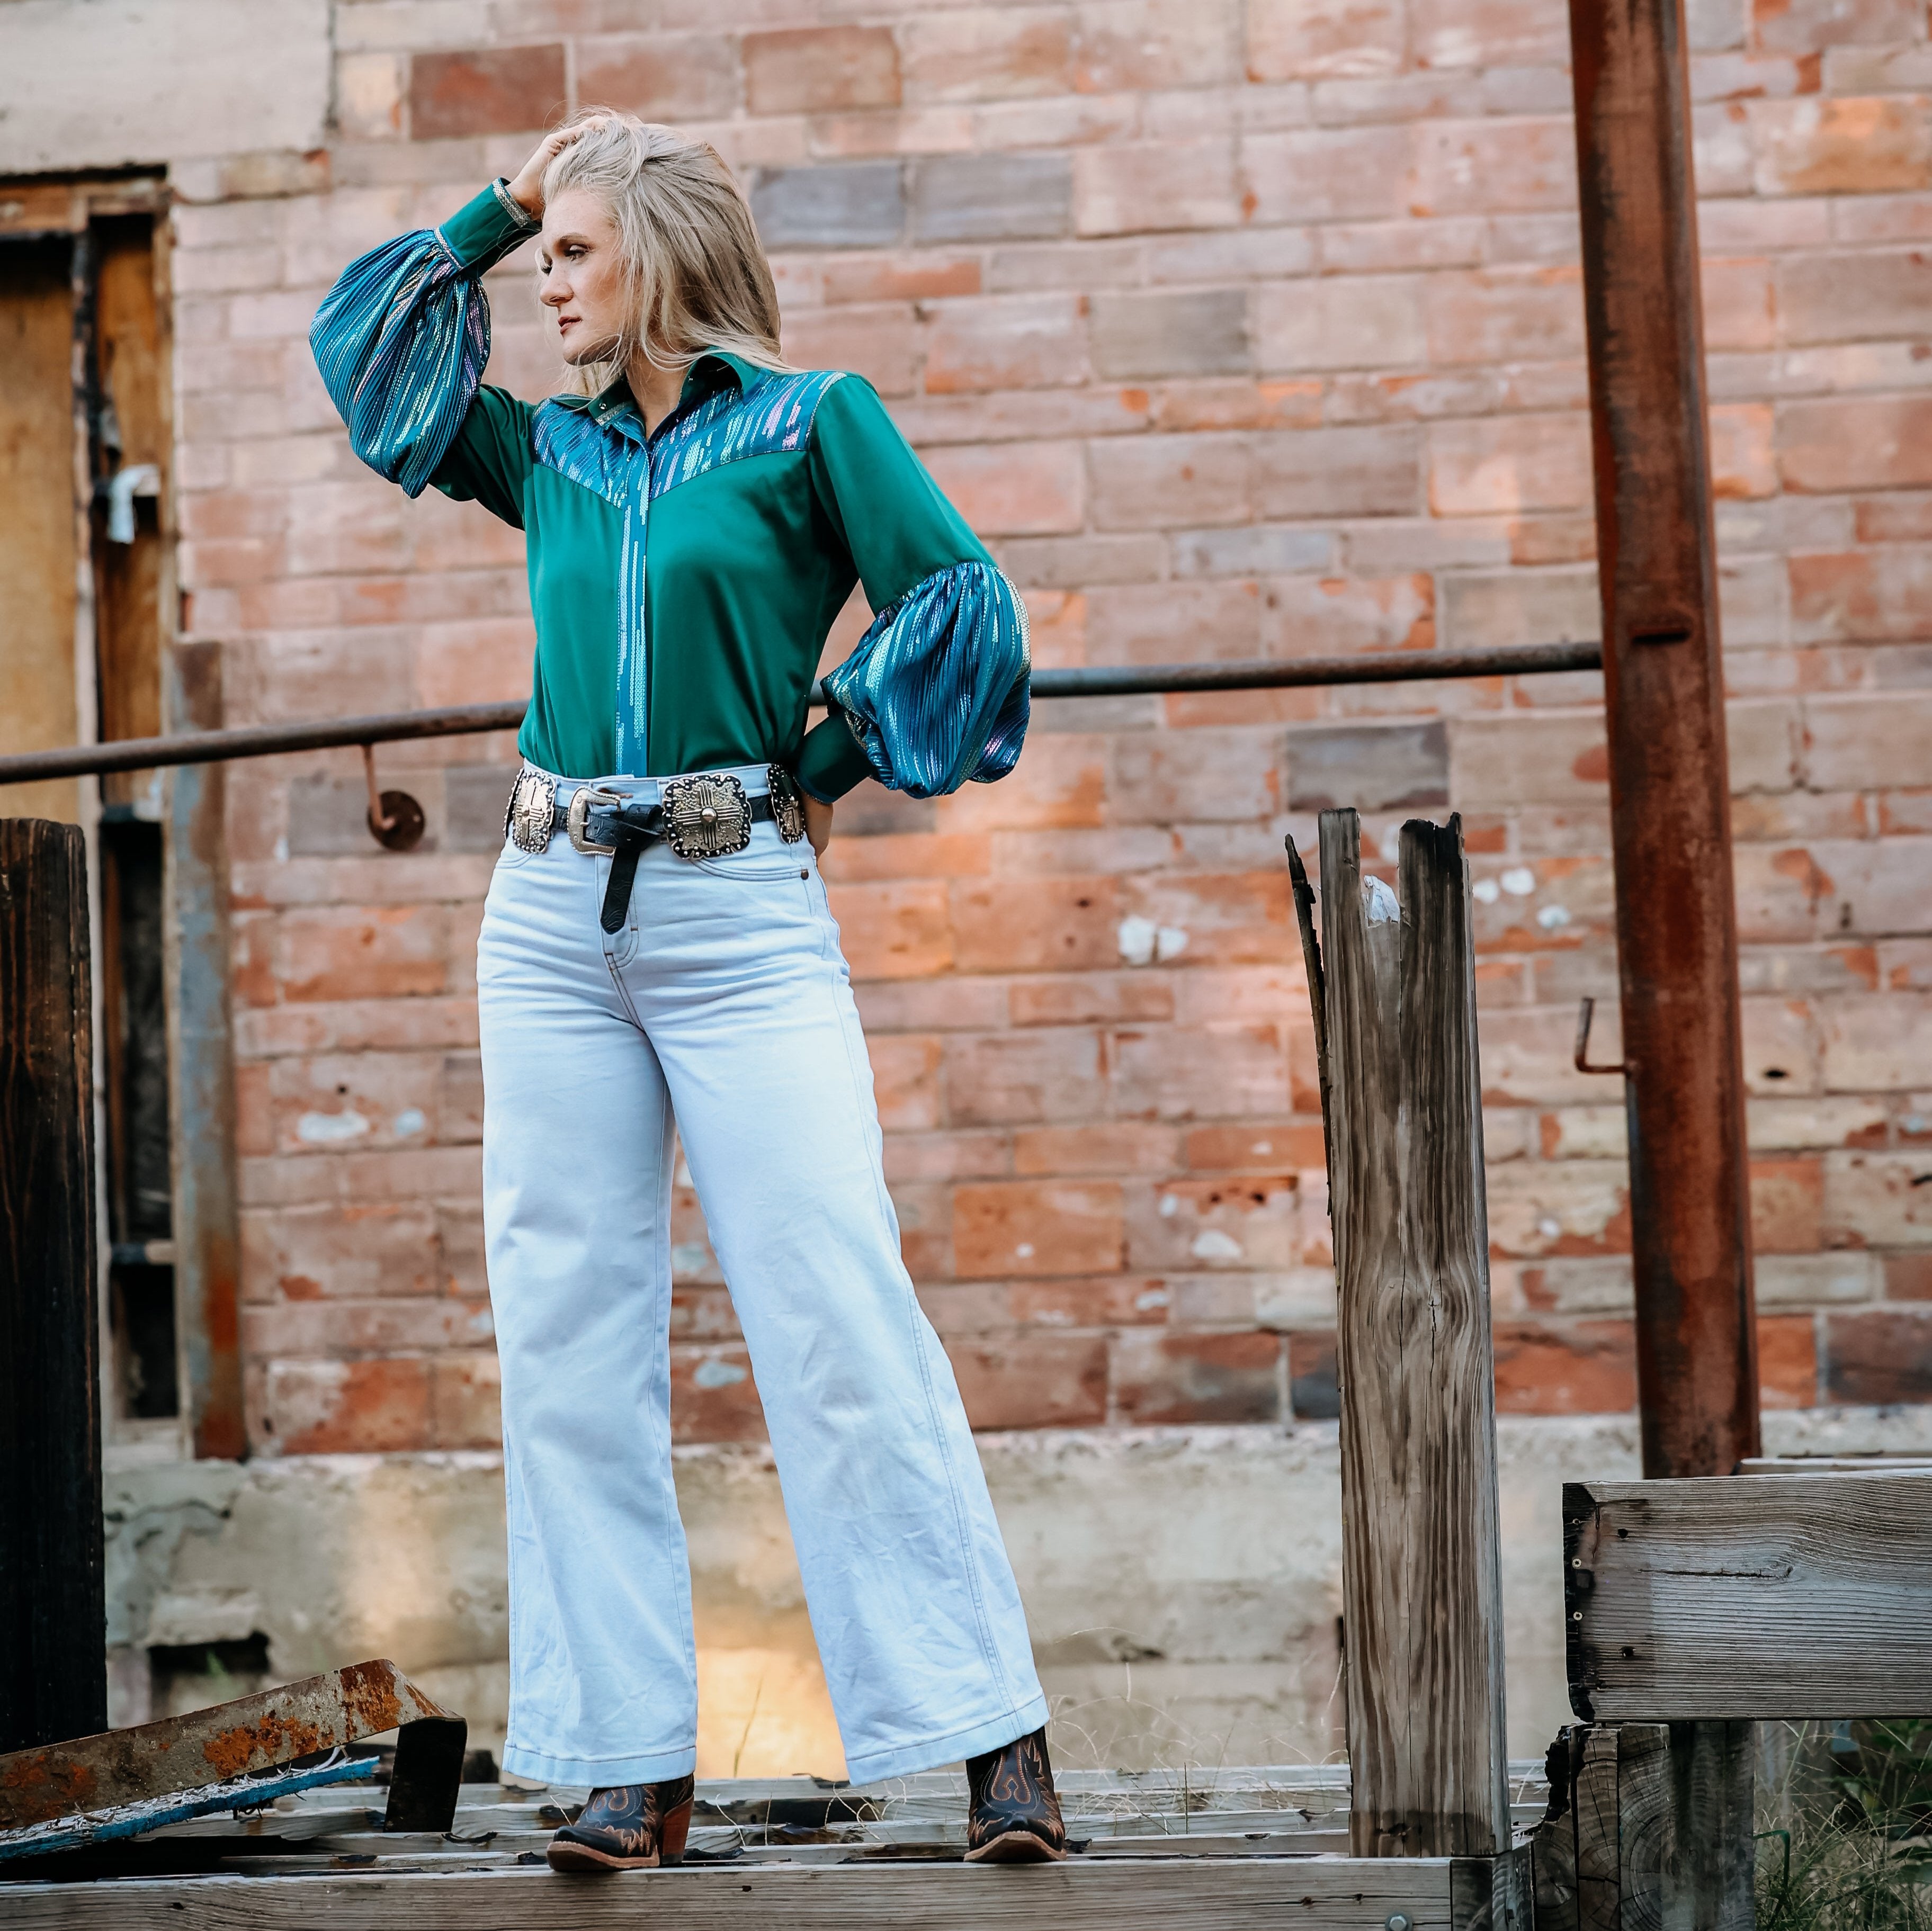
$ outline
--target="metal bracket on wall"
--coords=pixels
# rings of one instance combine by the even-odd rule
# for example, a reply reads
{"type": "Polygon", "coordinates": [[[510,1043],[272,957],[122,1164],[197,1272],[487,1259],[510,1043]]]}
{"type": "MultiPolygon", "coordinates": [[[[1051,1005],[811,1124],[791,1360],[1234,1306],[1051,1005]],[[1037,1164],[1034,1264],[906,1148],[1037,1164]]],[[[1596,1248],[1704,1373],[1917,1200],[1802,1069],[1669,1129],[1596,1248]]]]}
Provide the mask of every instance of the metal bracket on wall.
{"type": "Polygon", "coordinates": [[[205,1793],[212,1783],[229,1784],[235,1805],[252,1802],[249,1780],[394,1729],[398,1734],[383,1825],[385,1831],[448,1832],[454,1822],[467,1736],[466,1720],[437,1705],[387,1660],[356,1664],[278,1689],[164,1721],[0,1756],[0,1837],[85,1813],[89,1819],[182,1792],[205,1793]]]}
{"type": "Polygon", "coordinates": [[[1626,1060],[1608,1065],[1591,1064],[1587,1059],[1595,1002],[1593,997],[1584,996],[1580,1001],[1574,1062],[1576,1071],[1587,1075],[1620,1075],[1628,1076],[1634,1071],[1633,1063],[1626,1060]]]}
{"type": "Polygon", "coordinates": [[[376,776],[373,745],[365,742],[362,747],[368,796],[366,821],[373,837],[387,850],[409,851],[420,842],[424,832],[425,817],[420,803],[411,794],[399,790],[380,791],[376,776]]]}

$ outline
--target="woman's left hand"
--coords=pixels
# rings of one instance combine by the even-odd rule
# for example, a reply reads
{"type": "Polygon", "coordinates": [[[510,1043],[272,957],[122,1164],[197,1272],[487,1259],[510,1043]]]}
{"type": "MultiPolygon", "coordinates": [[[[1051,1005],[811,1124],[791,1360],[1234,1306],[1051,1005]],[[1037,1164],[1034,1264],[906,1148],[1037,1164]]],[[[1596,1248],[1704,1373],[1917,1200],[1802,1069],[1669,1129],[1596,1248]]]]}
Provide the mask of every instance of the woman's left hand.
{"type": "Polygon", "coordinates": [[[822,859],[832,835],[834,807],[832,804],[823,802],[806,793],[803,799],[806,833],[816,857],[822,859]]]}

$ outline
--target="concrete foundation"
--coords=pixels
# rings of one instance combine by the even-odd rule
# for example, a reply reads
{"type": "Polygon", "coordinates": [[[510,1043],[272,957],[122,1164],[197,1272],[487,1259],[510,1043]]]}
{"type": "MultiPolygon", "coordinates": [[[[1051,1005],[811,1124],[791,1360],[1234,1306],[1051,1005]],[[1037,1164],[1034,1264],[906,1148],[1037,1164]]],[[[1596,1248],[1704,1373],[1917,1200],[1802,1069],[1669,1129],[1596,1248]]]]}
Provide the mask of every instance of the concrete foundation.
{"type": "MultiPolygon", "coordinates": [[[[1070,1767],[1322,1761],[1341,1756],[1339,1478],[1334,1425],[995,1434],[980,1439],[990,1485],[1027,1603],[1042,1676],[1054,1703],[1055,1752],[1070,1767]]],[[[474,1744],[500,1749],[508,1694],[501,1462],[478,1453],[175,1464],[110,1469],[106,1492],[113,1722],[128,1724],[370,1656],[386,1655],[470,1720],[474,1744]]],[[[763,1450],[727,1446],[680,1450],[676,1483],[690,1541],[700,1672],[700,1775],[843,1774],[843,1759],[808,1621],[774,1468],[763,1450]]],[[[1568,1715],[1562,1669],[1559,1498],[1563,1480],[1637,1473],[1634,1418],[1505,1419],[1498,1426],[1510,1756],[1537,1756],[1568,1715]]],[[[1768,1453],[1932,1450],[1932,1409],[1814,1411],[1766,1417],[1768,1453]]]]}

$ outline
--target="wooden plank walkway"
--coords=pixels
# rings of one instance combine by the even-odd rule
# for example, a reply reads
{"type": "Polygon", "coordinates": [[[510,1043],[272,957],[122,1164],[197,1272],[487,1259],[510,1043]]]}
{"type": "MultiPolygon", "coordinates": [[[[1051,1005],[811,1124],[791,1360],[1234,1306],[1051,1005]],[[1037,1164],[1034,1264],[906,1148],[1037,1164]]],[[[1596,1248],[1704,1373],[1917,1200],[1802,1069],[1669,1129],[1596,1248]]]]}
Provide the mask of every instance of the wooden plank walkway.
{"type": "MultiPolygon", "coordinates": [[[[1068,1772],[1060,1779],[1075,1854],[1063,1866],[990,1868],[964,1864],[964,1777],[938,1772],[859,1789],[802,1778],[702,1783],[688,1863],[678,1868],[598,1879],[557,1877],[543,1861],[550,1834],[585,1792],[466,1785],[451,1834],[384,1834],[367,1786],[314,1790],[251,1816],[201,1818],[154,1834],[135,1848],[149,1873],[64,1881],[56,1867],[15,1867],[0,1887],[0,1921],[12,1931],[130,1931],[161,1924],[187,1931],[386,1931],[402,1923],[428,1931],[580,1927],[800,1927],[984,1925],[994,1888],[1003,1931],[1162,1931],[1182,1912],[1191,1931],[1258,1931],[1290,1918],[1310,1931],[1381,1931],[1398,1914],[1416,1931],[1528,1931],[1527,1853],[1514,1853],[1499,1869],[1508,1910],[1493,1908],[1498,1874],[1485,1860],[1347,1858],[1348,1782],[1344,1767],[1285,1767],[1144,1773],[1068,1772]]],[[[1540,1765],[1512,1765],[1516,1822],[1526,1830],[1545,1805],[1540,1765]]]]}

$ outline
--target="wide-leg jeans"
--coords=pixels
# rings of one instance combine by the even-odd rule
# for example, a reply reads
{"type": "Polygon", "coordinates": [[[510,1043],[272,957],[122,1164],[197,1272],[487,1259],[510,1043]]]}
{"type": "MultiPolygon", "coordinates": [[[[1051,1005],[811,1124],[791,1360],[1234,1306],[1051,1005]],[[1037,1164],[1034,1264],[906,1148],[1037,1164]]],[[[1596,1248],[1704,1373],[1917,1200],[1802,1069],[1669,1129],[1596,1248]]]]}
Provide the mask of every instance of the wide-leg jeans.
{"type": "Polygon", "coordinates": [[[479,946],[486,1251],[500,1363],[509,1542],[511,1700],[505,1768],[523,1777],[594,1786],[664,1780],[694,1769],[698,1708],[688,1565],[671,1475],[668,1336],[674,1123],[748,1347],[828,1687],[854,1780],[903,1774],[994,1748],[1046,1720],[1022,1606],[950,1363],[914,1294],[884,1180],[871,1071],[836,926],[808,843],[787,844],[765,823],[742,853],[694,863],[653,844],[640,862],[625,925],[607,936],[598,920],[610,859],[577,851],[560,833],[539,853],[506,843],[489,890],[479,946]]]}

